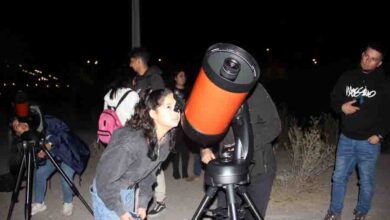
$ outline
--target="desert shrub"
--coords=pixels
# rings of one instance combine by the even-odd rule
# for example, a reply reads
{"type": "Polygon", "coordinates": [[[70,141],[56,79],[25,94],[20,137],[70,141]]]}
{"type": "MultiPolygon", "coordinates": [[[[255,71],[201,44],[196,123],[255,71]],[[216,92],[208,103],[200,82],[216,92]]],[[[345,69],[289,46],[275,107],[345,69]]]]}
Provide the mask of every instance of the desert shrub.
{"type": "Polygon", "coordinates": [[[297,120],[293,118],[290,119],[288,133],[289,144],[286,148],[291,159],[291,169],[286,170],[278,175],[277,180],[279,183],[292,189],[297,189],[304,190],[306,186],[310,186],[315,185],[316,181],[315,182],[316,177],[322,174],[330,168],[334,166],[336,149],[339,129],[338,128],[338,121],[329,114],[323,114],[317,117],[310,117],[306,125],[299,125],[297,120]]]}
{"type": "Polygon", "coordinates": [[[311,124],[305,129],[303,129],[294,122],[289,130],[290,150],[290,155],[292,159],[292,174],[301,182],[308,182],[310,179],[319,175],[334,165],[336,144],[337,137],[335,137],[334,132],[338,132],[337,124],[334,119],[325,114],[319,117],[311,117],[309,123],[311,124]],[[330,122],[326,120],[332,120],[330,122]]]}

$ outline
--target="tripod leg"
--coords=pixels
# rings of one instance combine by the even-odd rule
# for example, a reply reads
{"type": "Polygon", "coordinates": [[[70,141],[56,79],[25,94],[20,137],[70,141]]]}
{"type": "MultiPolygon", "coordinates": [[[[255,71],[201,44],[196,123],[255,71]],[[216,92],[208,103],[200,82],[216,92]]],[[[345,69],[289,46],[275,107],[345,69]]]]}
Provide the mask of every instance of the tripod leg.
{"type": "Polygon", "coordinates": [[[33,181],[34,165],[34,152],[33,148],[30,147],[28,150],[27,158],[26,162],[27,168],[27,179],[26,190],[25,209],[25,219],[31,219],[31,210],[33,185],[33,181]]]}
{"type": "Polygon", "coordinates": [[[228,206],[229,212],[231,216],[230,216],[232,220],[237,220],[237,212],[235,202],[235,198],[234,185],[232,184],[228,184],[226,187],[226,195],[228,202],[228,206]]]}
{"type": "Polygon", "coordinates": [[[249,206],[250,209],[255,218],[259,220],[265,220],[256,208],[248,195],[245,190],[242,186],[238,186],[237,189],[238,194],[240,195],[249,206]]]}
{"type": "Polygon", "coordinates": [[[7,218],[7,220],[10,220],[12,215],[12,214],[15,204],[18,200],[18,198],[22,181],[22,180],[24,176],[26,160],[26,155],[24,154],[20,167],[17,179],[12,195],[11,199],[11,203],[9,207],[7,218]]]}
{"type": "Polygon", "coordinates": [[[210,186],[207,190],[207,191],[201,202],[198,207],[195,213],[192,218],[192,220],[199,220],[203,214],[205,208],[206,208],[210,201],[215,195],[218,190],[218,188],[214,186],[210,186]]]}
{"type": "Polygon", "coordinates": [[[45,152],[49,159],[55,167],[60,173],[70,187],[74,193],[80,200],[91,214],[93,215],[93,211],[86,201],[85,200],[81,195],[74,184],[64,172],[54,159],[51,153],[44,147],[41,149],[45,152]]]}

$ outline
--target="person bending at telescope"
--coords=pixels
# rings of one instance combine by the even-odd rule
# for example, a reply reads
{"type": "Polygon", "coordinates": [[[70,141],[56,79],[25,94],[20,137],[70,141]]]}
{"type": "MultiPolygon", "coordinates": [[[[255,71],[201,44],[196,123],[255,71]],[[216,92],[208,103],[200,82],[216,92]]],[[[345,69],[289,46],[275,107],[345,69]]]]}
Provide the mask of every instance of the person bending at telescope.
{"type": "MultiPolygon", "coordinates": [[[[28,117],[19,118],[17,117],[12,120],[12,127],[15,133],[14,144],[21,145],[24,140],[33,140],[38,145],[43,144],[43,146],[33,146],[36,147],[45,147],[52,153],[54,158],[69,179],[73,180],[74,175],[76,172],[81,174],[85,167],[89,156],[89,150],[88,145],[83,142],[78,136],[70,132],[69,128],[64,122],[59,119],[49,115],[45,115],[43,118],[43,125],[44,129],[42,134],[45,139],[44,143],[39,143],[40,141],[29,131],[35,131],[39,124],[41,124],[41,117],[37,112],[31,111],[30,107],[30,112],[28,117]]],[[[34,180],[34,201],[31,210],[31,216],[48,209],[44,202],[47,180],[53,173],[56,169],[52,162],[46,159],[47,155],[44,151],[38,149],[36,155],[36,160],[39,161],[36,165],[34,180]]],[[[62,213],[64,216],[68,216],[72,215],[73,209],[73,193],[71,188],[65,180],[64,177],[61,177],[61,182],[63,194],[63,208],[62,213]]]]}
{"type": "Polygon", "coordinates": [[[111,219],[130,220],[136,218],[146,219],[146,214],[147,206],[153,194],[152,186],[156,181],[156,173],[162,162],[166,160],[171,149],[174,145],[173,140],[173,128],[177,126],[180,120],[180,112],[176,108],[176,101],[171,90],[167,89],[160,89],[162,90],[146,91],[146,97],[141,99],[139,103],[135,106],[135,112],[124,128],[118,129],[115,131],[107,147],[103,153],[98,164],[95,178],[92,187],[92,197],[95,220],[111,219]],[[138,202],[134,202],[136,186],[139,188],[138,202]],[[136,203],[139,207],[134,207],[136,203]]]}
{"type": "MultiPolygon", "coordinates": [[[[276,163],[274,151],[271,143],[277,138],[281,131],[281,122],[275,105],[270,96],[262,85],[259,82],[256,87],[247,99],[251,124],[253,131],[254,154],[253,159],[255,163],[251,171],[251,181],[246,190],[250,196],[255,206],[262,216],[265,216],[273,183],[276,173],[276,163]]],[[[207,163],[213,159],[215,159],[215,156],[210,148],[205,148],[201,150],[202,162],[207,163]]],[[[219,144],[226,145],[234,144],[234,139],[231,131],[229,131],[224,140],[219,144]]],[[[224,195],[219,194],[218,199],[218,207],[223,208],[227,207],[224,195]]],[[[254,219],[248,209],[246,212],[245,219],[249,220],[254,219]]]]}

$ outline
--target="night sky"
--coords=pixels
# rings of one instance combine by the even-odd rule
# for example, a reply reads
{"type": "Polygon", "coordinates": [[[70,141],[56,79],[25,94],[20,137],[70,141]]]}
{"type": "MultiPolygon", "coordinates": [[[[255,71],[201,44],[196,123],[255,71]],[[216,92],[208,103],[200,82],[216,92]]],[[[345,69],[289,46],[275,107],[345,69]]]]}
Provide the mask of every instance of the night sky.
{"type": "MultiPolygon", "coordinates": [[[[374,41],[383,41],[388,48],[390,29],[388,14],[384,6],[376,3],[371,5],[366,4],[343,7],[330,2],[307,5],[286,4],[277,2],[272,5],[250,1],[184,1],[180,2],[141,0],[141,44],[151,52],[153,61],[162,58],[160,65],[166,73],[176,66],[190,66],[188,73],[194,77],[201,66],[202,59],[208,47],[219,42],[232,43],[243,48],[255,57],[263,70],[275,61],[288,71],[287,85],[279,84],[269,88],[273,97],[286,100],[298,109],[310,100],[308,94],[318,94],[317,109],[322,110],[328,106],[328,97],[330,89],[343,69],[355,65],[360,58],[360,54],[367,42],[374,41]],[[314,57],[319,62],[315,65],[311,62],[314,57]],[[266,52],[266,48],[270,48],[270,52],[266,52]]],[[[130,5],[131,1],[111,1],[99,2],[87,0],[83,1],[38,2],[36,1],[1,3],[0,12],[0,34],[16,39],[17,50],[30,55],[26,62],[31,66],[55,72],[66,72],[70,63],[82,64],[88,59],[97,59],[106,73],[118,67],[127,65],[127,54],[131,47],[130,5]]],[[[5,43],[0,41],[0,46],[8,45],[6,36],[5,43]]]]}
{"type": "MultiPolygon", "coordinates": [[[[326,4],[300,6],[276,4],[272,6],[248,1],[210,3],[209,1],[189,1],[177,2],[141,0],[141,33],[142,45],[148,48],[155,57],[166,57],[171,62],[195,62],[200,60],[207,48],[214,43],[221,42],[234,43],[260,58],[266,47],[272,48],[275,55],[290,62],[295,53],[305,59],[314,56],[326,62],[335,60],[342,57],[356,56],[367,41],[390,39],[385,33],[389,27],[386,13],[380,11],[380,4],[371,10],[366,6],[365,11],[343,9],[330,3],[326,4]]],[[[81,60],[89,57],[98,59],[107,64],[123,62],[130,47],[130,1],[112,2],[83,1],[27,2],[14,1],[13,3],[1,3],[1,30],[8,29],[12,33],[20,36],[28,51],[38,64],[57,69],[68,62],[81,60]]]]}

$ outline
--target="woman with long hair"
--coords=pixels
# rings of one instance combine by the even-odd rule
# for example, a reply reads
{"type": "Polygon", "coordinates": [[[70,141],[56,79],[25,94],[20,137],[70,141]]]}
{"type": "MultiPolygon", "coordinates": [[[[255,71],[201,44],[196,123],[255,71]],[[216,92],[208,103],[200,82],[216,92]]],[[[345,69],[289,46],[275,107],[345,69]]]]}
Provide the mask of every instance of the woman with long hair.
{"type": "Polygon", "coordinates": [[[153,194],[152,186],[156,181],[156,172],[160,165],[167,157],[173,145],[173,128],[177,126],[180,120],[180,112],[175,110],[176,101],[174,97],[173,92],[169,89],[162,89],[151,92],[146,92],[145,98],[141,98],[140,102],[136,105],[134,114],[125,127],[115,131],[107,147],[103,153],[98,164],[95,178],[91,189],[94,212],[95,219],[109,219],[132,220],[137,216],[142,219],[146,219],[146,211],[148,203],[153,194]],[[134,202],[136,186],[139,188],[137,207],[134,202]]]}

